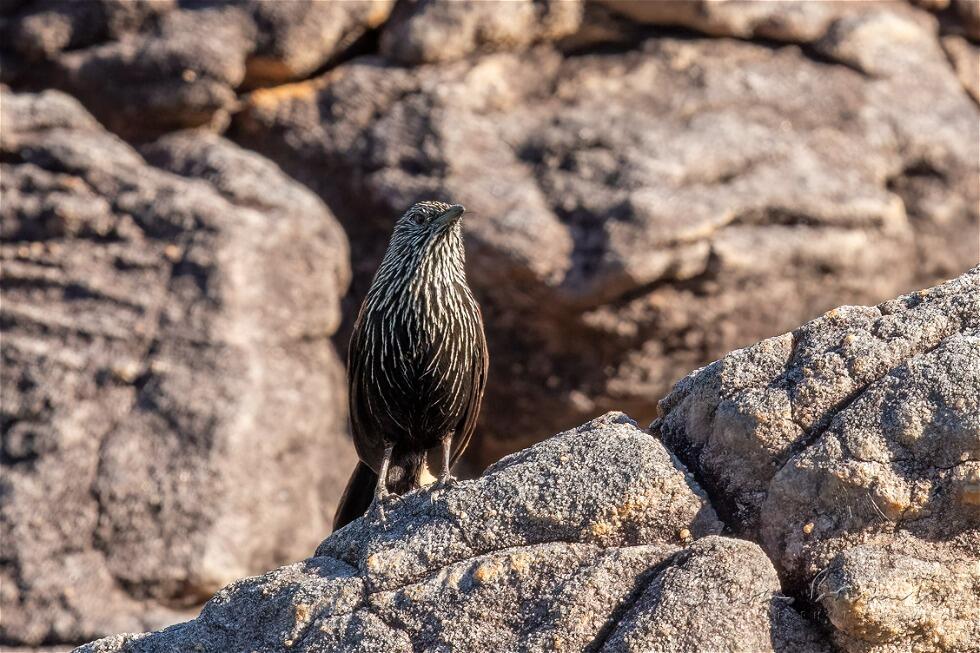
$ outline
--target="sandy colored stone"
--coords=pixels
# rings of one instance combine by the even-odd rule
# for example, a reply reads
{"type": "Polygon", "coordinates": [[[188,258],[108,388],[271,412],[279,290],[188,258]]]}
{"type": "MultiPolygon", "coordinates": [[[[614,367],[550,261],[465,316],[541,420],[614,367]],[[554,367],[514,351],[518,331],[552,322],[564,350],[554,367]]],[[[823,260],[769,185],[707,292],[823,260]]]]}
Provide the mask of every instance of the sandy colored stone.
{"type": "Polygon", "coordinates": [[[840,648],[849,652],[976,650],[980,580],[980,513],[975,504],[980,477],[980,267],[948,282],[872,307],[839,307],[794,331],[735,352],[682,380],[661,403],[662,415],[651,427],[694,472],[731,530],[761,543],[789,591],[808,596],[826,610],[840,648]]]}
{"type": "Polygon", "coordinates": [[[75,95],[110,129],[125,136],[141,139],[179,128],[205,126],[222,131],[236,107],[238,89],[289,81],[307,76],[347,49],[363,34],[384,22],[394,4],[394,0],[347,0],[343,2],[246,0],[232,3],[190,3],[182,6],[172,0],[87,0],[83,2],[39,2],[14,9],[0,24],[0,32],[11,43],[10,67],[4,78],[14,82],[58,87],[75,95]]]}
{"type": "Polygon", "coordinates": [[[516,0],[509,2],[458,2],[451,0],[434,0],[426,2],[407,4],[385,24],[380,46],[383,55],[393,60],[410,64],[456,60],[475,52],[524,49],[537,42],[554,41],[571,35],[581,29],[585,5],[582,0],[516,0]]]}
{"type": "Polygon", "coordinates": [[[817,597],[835,628],[835,639],[843,650],[866,652],[919,651],[955,651],[974,652],[980,650],[980,611],[976,600],[980,593],[980,567],[975,556],[964,557],[958,549],[916,539],[903,532],[885,542],[861,545],[848,549],[835,557],[815,586],[817,597]]]}

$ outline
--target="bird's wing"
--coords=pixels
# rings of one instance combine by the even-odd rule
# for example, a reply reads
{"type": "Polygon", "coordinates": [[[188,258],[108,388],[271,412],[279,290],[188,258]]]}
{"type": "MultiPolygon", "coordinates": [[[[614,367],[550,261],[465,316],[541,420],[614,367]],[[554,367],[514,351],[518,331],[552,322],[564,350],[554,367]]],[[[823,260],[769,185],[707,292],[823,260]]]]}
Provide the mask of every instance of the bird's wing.
{"type": "Polygon", "coordinates": [[[488,374],[489,357],[483,325],[482,313],[477,305],[478,328],[476,329],[479,342],[474,349],[474,358],[472,366],[473,380],[470,386],[470,391],[463,417],[453,439],[451,455],[451,464],[455,464],[467,447],[475,430],[482,402],[488,374]]]}
{"type": "Polygon", "coordinates": [[[370,399],[365,391],[367,381],[364,360],[364,346],[365,336],[364,321],[366,304],[362,304],[353,328],[349,344],[347,360],[349,417],[353,442],[359,458],[376,471],[381,455],[381,443],[374,442],[373,431],[370,427],[371,408],[366,402],[370,399]]]}

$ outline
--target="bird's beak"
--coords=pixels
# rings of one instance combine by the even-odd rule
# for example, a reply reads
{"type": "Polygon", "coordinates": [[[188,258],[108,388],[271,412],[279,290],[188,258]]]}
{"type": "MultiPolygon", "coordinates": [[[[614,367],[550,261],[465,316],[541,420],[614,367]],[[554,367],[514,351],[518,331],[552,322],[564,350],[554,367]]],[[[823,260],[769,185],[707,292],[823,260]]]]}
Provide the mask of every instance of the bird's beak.
{"type": "Polygon", "coordinates": [[[456,204],[453,205],[442,214],[437,217],[433,222],[440,227],[449,227],[459,220],[466,210],[462,205],[456,204]]]}

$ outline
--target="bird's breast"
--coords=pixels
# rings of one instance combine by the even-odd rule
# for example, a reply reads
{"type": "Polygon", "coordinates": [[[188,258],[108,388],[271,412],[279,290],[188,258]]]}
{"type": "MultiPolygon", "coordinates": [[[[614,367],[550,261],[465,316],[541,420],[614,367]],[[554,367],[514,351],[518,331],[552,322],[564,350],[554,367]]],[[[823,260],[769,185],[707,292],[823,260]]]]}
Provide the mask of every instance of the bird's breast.
{"type": "Polygon", "coordinates": [[[472,296],[452,287],[437,287],[420,294],[407,293],[399,300],[364,315],[365,345],[361,362],[368,373],[364,379],[371,387],[364,389],[375,396],[381,418],[392,427],[406,431],[412,439],[423,440],[438,437],[460,419],[472,382],[475,362],[474,349],[478,344],[479,313],[472,296]]]}

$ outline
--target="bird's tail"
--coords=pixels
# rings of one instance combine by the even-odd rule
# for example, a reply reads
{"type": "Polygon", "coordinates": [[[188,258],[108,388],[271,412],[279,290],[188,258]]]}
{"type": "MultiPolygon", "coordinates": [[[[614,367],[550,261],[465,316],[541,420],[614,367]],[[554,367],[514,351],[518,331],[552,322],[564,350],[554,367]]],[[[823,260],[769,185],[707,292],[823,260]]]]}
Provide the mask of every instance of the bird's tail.
{"type": "Polygon", "coordinates": [[[363,515],[371,505],[378,479],[378,475],[367,465],[359,461],[349,480],[334,517],[334,522],[333,526],[335,531],[363,515]]]}

